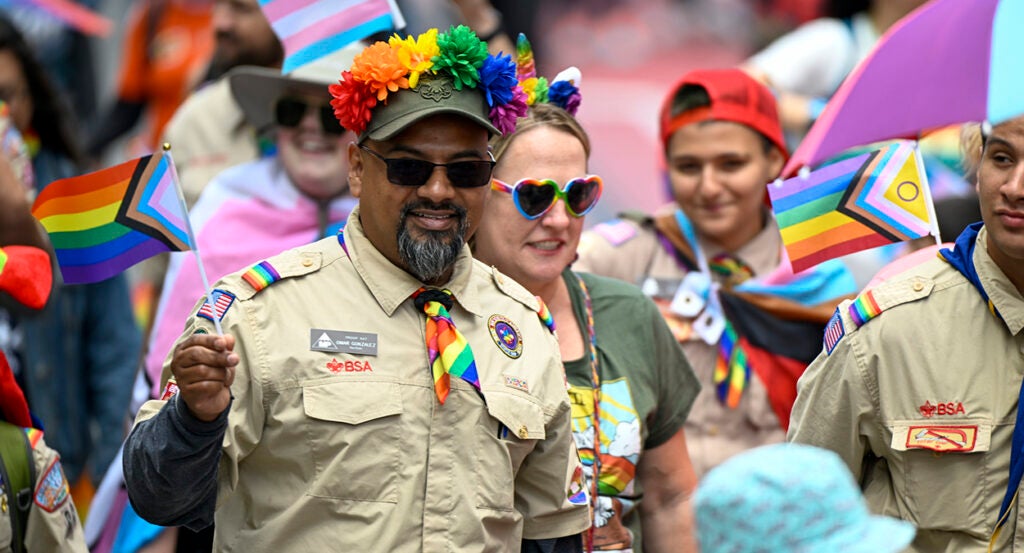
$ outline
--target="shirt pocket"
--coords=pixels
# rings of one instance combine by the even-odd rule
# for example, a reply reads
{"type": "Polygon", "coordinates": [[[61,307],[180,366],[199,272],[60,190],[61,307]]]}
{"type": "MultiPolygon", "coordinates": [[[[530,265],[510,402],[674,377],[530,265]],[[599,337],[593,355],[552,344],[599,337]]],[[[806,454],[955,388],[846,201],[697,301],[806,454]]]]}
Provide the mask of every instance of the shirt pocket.
{"type": "Polygon", "coordinates": [[[993,493],[1001,494],[1002,490],[993,489],[992,461],[989,454],[993,425],[992,421],[961,419],[936,421],[901,421],[890,424],[892,435],[890,446],[897,462],[890,463],[896,495],[905,497],[905,511],[900,515],[923,529],[962,532],[985,538],[994,519],[987,500],[993,493]]]}
{"type": "Polygon", "coordinates": [[[337,499],[396,503],[400,455],[400,416],[402,412],[401,390],[399,384],[391,382],[346,381],[304,386],[302,390],[303,407],[306,417],[306,430],[315,469],[315,479],[308,491],[308,495],[337,499]]]}
{"type": "Polygon", "coordinates": [[[486,412],[482,414],[476,428],[477,439],[472,446],[474,457],[477,507],[506,511],[514,510],[514,485],[516,476],[527,455],[535,449],[537,441],[545,438],[544,416],[541,406],[528,398],[501,392],[485,392],[486,412]]]}

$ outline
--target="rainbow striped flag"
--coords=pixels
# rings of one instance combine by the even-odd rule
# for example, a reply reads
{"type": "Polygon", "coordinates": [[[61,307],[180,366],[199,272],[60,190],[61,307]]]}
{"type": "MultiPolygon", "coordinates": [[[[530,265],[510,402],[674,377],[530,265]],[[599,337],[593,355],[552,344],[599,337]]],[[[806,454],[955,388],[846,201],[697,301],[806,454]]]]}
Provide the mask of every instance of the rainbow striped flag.
{"type": "Polygon", "coordinates": [[[138,262],[164,251],[184,251],[190,249],[186,214],[180,200],[169,155],[160,152],[96,172],[53,182],[38,195],[31,211],[49,234],[66,284],[78,284],[96,282],[112,277],[138,262]]]}
{"type": "Polygon", "coordinates": [[[260,0],[260,5],[272,27],[280,39],[286,53],[282,71],[287,74],[300,67],[340,49],[349,44],[378,32],[391,31],[406,26],[395,0],[260,0]]]}
{"type": "Polygon", "coordinates": [[[862,154],[821,168],[807,175],[797,176],[768,187],[773,208],[793,271],[799,272],[830,259],[871,248],[930,235],[937,235],[929,187],[918,149],[910,142],[899,142],[882,149],[862,154]]]}

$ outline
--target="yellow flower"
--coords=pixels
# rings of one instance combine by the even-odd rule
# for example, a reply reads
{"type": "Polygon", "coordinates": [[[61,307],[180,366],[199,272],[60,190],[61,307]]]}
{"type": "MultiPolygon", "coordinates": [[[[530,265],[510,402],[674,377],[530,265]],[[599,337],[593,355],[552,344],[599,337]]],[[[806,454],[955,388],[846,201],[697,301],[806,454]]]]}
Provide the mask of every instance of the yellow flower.
{"type": "Polygon", "coordinates": [[[527,97],[526,101],[527,105],[534,105],[537,99],[536,88],[539,80],[535,77],[531,77],[519,83],[527,97]]]}
{"type": "Polygon", "coordinates": [[[430,70],[433,66],[431,58],[439,53],[437,42],[438,29],[430,29],[415,39],[411,36],[402,39],[396,34],[389,39],[390,46],[396,50],[396,54],[400,64],[410,72],[408,79],[410,88],[416,88],[420,74],[430,70]]]}

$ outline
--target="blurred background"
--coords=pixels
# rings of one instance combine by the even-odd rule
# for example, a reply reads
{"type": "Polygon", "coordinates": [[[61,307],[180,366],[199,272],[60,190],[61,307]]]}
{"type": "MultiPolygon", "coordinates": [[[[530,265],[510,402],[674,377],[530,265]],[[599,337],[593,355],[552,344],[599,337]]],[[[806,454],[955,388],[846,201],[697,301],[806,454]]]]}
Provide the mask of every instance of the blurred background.
{"type": "MultiPolygon", "coordinates": [[[[659,174],[660,154],[656,138],[657,114],[662,97],[677,78],[691,68],[736,65],[778,36],[824,13],[824,0],[539,0],[496,0],[493,4],[502,14],[502,27],[514,38],[519,31],[526,32],[534,46],[539,74],[552,77],[570,64],[581,68],[583,101],[578,115],[593,138],[593,171],[605,177],[606,197],[587,221],[593,225],[625,210],[651,211],[667,199],[659,174]]],[[[113,30],[107,37],[87,37],[38,7],[40,0],[0,0],[0,8],[10,13],[69,96],[83,142],[93,134],[116,90],[128,18],[143,2],[157,3],[181,0],[77,0],[81,4],[113,20],[113,30]]],[[[458,21],[458,13],[449,0],[398,0],[412,33],[458,21]]],[[[105,166],[145,153],[144,140],[137,138],[147,123],[143,117],[133,130],[106,147],[98,165],[105,166]]],[[[166,48],[188,49],[183,36],[152,37],[166,48]]],[[[204,3],[212,6],[215,0],[184,0],[201,8],[204,3]]],[[[199,83],[202,75],[191,76],[199,83]]]]}

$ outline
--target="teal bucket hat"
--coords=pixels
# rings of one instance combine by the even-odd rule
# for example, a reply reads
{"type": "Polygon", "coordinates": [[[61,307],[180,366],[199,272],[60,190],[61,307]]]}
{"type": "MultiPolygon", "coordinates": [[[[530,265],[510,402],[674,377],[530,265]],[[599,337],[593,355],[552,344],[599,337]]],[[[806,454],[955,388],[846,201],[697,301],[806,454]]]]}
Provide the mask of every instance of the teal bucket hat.
{"type": "Polygon", "coordinates": [[[847,467],[835,453],[819,448],[796,444],[779,444],[756,448],[733,457],[708,473],[698,487],[695,497],[695,511],[701,553],[894,553],[904,550],[913,539],[916,531],[912,524],[898,519],[870,514],[860,491],[847,467]]]}

